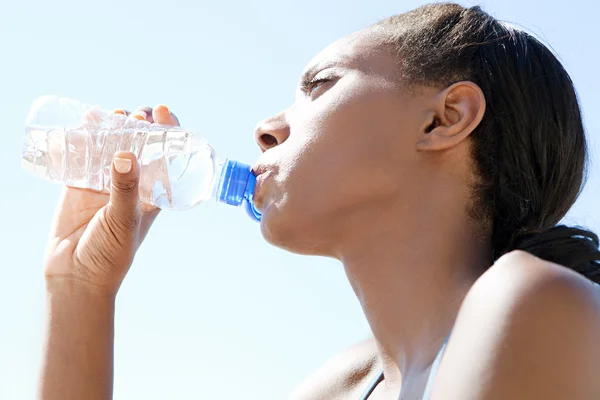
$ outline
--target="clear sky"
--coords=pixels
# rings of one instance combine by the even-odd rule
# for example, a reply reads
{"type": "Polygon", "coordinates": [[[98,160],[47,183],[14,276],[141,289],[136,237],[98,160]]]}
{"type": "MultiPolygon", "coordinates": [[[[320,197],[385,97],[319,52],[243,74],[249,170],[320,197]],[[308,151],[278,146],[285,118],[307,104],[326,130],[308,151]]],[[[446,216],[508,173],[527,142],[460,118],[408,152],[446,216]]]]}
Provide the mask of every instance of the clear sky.
{"type": "MultiPolygon", "coordinates": [[[[251,163],[260,155],[251,135],[257,121],[290,105],[301,69],[317,52],[336,39],[393,14],[422,5],[421,1],[262,0],[246,1],[170,0],[129,0],[93,2],[74,0],[0,0],[0,116],[3,120],[0,165],[3,182],[0,200],[0,399],[29,399],[34,397],[43,331],[44,297],[42,266],[46,235],[61,186],[34,177],[20,168],[20,153],[27,108],[37,96],[47,94],[67,96],[109,108],[165,104],[178,115],[184,127],[203,134],[221,155],[251,163]]],[[[283,399],[298,382],[331,355],[368,336],[370,332],[338,261],[293,255],[266,245],[257,226],[242,210],[218,204],[203,204],[191,211],[162,213],[145,241],[117,298],[115,399],[283,399]]],[[[592,0],[490,0],[480,3],[496,17],[527,28],[553,47],[571,74],[580,95],[594,158],[600,150],[600,100],[598,3],[592,0]]],[[[597,157],[593,161],[586,189],[567,219],[600,231],[600,176],[597,157]]]]}

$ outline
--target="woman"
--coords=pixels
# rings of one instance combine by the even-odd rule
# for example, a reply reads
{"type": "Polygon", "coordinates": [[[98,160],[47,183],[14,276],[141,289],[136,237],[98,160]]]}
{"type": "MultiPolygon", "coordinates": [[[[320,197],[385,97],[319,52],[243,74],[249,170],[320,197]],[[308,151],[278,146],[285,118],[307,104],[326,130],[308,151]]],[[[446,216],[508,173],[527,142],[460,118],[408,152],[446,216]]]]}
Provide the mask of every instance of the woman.
{"type": "MultiPolygon", "coordinates": [[[[263,153],[254,169],[258,177],[255,202],[263,214],[261,231],[268,242],[293,252],[334,257],[341,261],[375,337],[333,360],[292,394],[294,399],[600,399],[600,345],[600,299],[594,283],[600,280],[598,236],[581,229],[556,225],[575,201],[584,181],[586,144],[577,97],[568,74],[550,51],[530,35],[497,21],[477,7],[468,9],[452,4],[436,4],[390,18],[332,44],[309,63],[292,107],[258,124],[255,137],[263,153]]],[[[120,285],[158,210],[137,202],[138,167],[133,154],[121,152],[113,161],[111,196],[67,188],[58,209],[46,259],[49,322],[40,390],[42,399],[108,399],[112,394],[114,300],[120,285]]],[[[177,118],[164,106],[139,109],[133,116],[164,124],[177,124],[177,118]]]]}

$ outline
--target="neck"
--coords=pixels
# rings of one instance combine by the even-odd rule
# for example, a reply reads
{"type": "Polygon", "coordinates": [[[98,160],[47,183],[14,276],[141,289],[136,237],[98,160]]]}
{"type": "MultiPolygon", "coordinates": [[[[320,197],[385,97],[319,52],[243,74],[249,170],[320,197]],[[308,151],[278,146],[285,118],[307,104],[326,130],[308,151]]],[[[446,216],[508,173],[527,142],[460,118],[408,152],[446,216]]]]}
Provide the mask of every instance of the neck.
{"type": "MultiPolygon", "coordinates": [[[[442,212],[429,212],[417,215],[403,212],[415,208],[407,207],[395,207],[401,211],[395,212],[393,205],[385,212],[385,207],[378,213],[366,211],[361,225],[361,217],[357,217],[353,226],[361,226],[356,237],[345,237],[343,246],[339,248],[338,257],[343,263],[348,278],[361,304],[379,348],[386,378],[386,386],[401,385],[402,381],[417,381],[427,374],[441,345],[451,330],[464,297],[474,282],[489,265],[489,247],[474,231],[465,212],[464,218],[457,218],[456,212],[444,214],[444,208],[436,208],[442,212]],[[382,216],[374,219],[373,215],[382,216]]],[[[425,210],[437,210],[426,206],[425,210]]]]}

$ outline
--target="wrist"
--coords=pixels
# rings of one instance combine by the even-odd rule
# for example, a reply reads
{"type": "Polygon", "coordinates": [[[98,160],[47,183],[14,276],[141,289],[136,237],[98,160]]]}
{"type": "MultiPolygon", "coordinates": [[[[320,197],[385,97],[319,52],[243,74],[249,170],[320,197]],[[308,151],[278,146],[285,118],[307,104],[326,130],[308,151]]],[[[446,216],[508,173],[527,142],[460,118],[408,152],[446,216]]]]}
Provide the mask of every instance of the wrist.
{"type": "Polygon", "coordinates": [[[114,304],[117,291],[109,289],[69,277],[60,276],[58,277],[46,277],[45,281],[46,285],[46,291],[47,295],[58,298],[75,298],[79,301],[91,302],[101,304],[114,304]]]}

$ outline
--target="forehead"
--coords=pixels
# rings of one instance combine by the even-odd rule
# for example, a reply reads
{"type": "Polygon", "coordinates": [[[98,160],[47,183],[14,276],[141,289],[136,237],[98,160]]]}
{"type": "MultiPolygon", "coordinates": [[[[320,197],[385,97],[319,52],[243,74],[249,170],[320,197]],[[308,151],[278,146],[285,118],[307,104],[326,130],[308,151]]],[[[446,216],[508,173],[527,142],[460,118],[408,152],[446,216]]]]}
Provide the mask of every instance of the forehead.
{"type": "Polygon", "coordinates": [[[366,72],[385,73],[395,72],[396,59],[392,54],[387,46],[384,45],[380,35],[374,31],[370,30],[362,30],[343,37],[329,45],[315,56],[307,65],[302,76],[310,77],[322,69],[332,66],[340,66],[355,69],[362,70],[366,72]]]}

